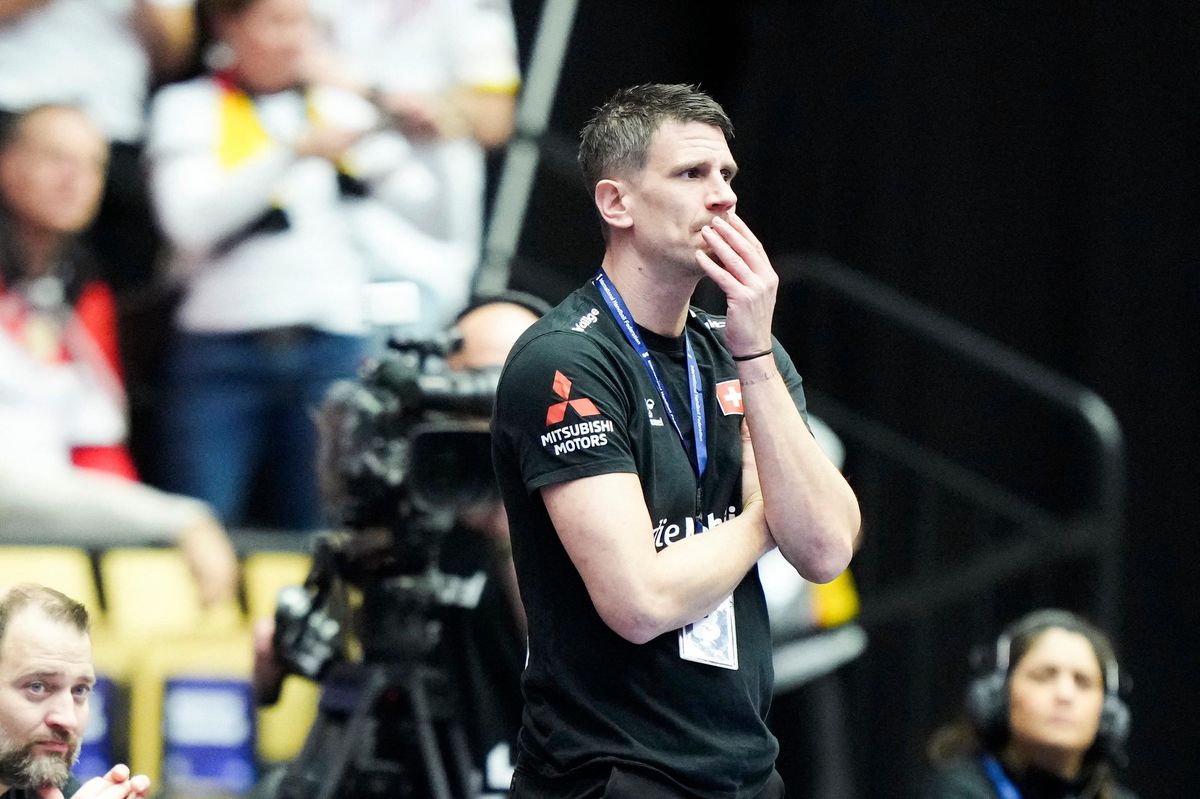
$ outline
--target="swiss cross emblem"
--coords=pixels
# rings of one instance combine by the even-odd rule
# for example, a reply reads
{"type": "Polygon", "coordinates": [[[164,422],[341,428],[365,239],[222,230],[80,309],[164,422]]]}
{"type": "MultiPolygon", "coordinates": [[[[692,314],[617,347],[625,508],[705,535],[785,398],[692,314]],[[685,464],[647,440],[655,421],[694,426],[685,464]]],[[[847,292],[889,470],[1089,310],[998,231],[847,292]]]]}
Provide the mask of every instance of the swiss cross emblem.
{"type": "Polygon", "coordinates": [[[744,414],[744,409],[740,381],[736,379],[730,379],[716,384],[715,390],[719,405],[723,414],[727,416],[733,414],[744,414]]]}

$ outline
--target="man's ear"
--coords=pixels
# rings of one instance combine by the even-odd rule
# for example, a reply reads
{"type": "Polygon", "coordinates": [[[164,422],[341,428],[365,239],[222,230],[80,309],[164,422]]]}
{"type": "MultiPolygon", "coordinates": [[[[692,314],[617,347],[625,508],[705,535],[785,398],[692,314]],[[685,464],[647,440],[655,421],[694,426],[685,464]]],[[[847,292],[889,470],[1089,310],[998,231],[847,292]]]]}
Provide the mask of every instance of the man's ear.
{"type": "Polygon", "coordinates": [[[610,179],[602,179],[595,185],[594,200],[599,213],[603,221],[611,227],[625,229],[631,227],[633,222],[630,216],[627,201],[626,187],[622,181],[610,179]]]}

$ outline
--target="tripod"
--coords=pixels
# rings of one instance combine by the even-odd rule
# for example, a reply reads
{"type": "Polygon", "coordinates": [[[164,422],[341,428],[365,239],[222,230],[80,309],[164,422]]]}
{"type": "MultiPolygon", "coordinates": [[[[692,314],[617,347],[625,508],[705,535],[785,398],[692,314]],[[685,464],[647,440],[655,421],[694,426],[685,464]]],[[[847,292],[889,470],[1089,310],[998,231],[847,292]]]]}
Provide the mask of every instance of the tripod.
{"type": "Polygon", "coordinates": [[[428,617],[436,588],[423,578],[370,581],[363,588],[363,662],[342,661],[333,665],[323,680],[318,715],[299,755],[265,793],[273,799],[384,799],[468,799],[477,793],[471,782],[471,765],[465,732],[461,725],[454,681],[429,657],[438,642],[439,624],[428,617]]]}
{"type": "Polygon", "coordinates": [[[420,799],[464,799],[471,794],[469,758],[465,738],[452,707],[444,701],[449,684],[438,670],[419,664],[405,667],[374,664],[339,664],[325,681],[317,718],[299,755],[284,774],[276,796],[280,799],[317,799],[385,797],[420,799]]]}

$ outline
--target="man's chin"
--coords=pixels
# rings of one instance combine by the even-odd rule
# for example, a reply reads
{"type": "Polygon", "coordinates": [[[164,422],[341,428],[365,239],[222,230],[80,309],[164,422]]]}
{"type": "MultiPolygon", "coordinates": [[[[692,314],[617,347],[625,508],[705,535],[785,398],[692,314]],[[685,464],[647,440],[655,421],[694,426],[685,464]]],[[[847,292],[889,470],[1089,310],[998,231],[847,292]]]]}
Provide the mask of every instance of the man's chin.
{"type": "Polygon", "coordinates": [[[66,782],[70,774],[70,764],[68,760],[57,756],[44,756],[35,759],[31,771],[32,783],[36,788],[50,785],[59,786],[66,782]]]}
{"type": "Polygon", "coordinates": [[[39,755],[32,753],[33,746],[27,747],[18,753],[6,753],[0,756],[0,783],[32,789],[53,785],[60,786],[69,778],[72,765],[78,760],[79,748],[76,744],[66,752],[39,755]]]}

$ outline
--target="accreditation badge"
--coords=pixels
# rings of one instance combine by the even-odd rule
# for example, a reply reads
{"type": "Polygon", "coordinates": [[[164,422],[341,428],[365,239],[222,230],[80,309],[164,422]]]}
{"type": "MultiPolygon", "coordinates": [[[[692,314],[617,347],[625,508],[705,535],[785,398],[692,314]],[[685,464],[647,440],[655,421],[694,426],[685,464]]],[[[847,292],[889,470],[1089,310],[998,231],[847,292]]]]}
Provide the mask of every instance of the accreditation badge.
{"type": "Polygon", "coordinates": [[[679,645],[680,657],[685,660],[733,670],[738,668],[735,618],[732,595],[724,600],[714,611],[700,619],[684,626],[679,632],[679,645]]]}

